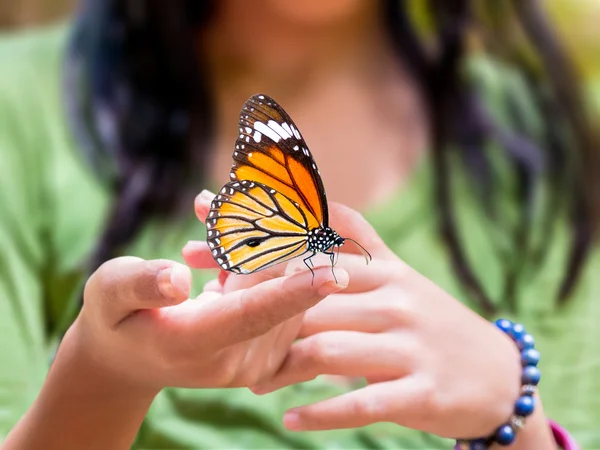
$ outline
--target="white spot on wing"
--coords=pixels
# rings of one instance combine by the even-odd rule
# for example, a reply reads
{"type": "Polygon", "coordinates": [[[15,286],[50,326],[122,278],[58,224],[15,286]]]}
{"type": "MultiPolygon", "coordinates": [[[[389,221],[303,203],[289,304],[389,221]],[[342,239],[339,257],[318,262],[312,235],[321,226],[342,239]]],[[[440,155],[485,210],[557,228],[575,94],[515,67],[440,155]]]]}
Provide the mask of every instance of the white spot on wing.
{"type": "Polygon", "coordinates": [[[253,137],[255,142],[259,143],[261,141],[262,135],[257,129],[254,133],[253,137]]]}
{"type": "Polygon", "coordinates": [[[257,121],[254,125],[254,129],[269,137],[272,140],[277,143],[281,140],[281,136],[276,132],[272,129],[263,123],[259,121],[257,121]]]}
{"type": "Polygon", "coordinates": [[[290,127],[288,123],[284,122],[281,126],[290,136],[290,138],[293,134],[293,132],[290,127]]]}
{"type": "Polygon", "coordinates": [[[270,128],[274,131],[285,140],[285,139],[289,139],[293,136],[287,132],[282,126],[275,121],[273,120],[269,120],[267,124],[269,128],[270,128]]]}
{"type": "Polygon", "coordinates": [[[293,150],[299,151],[297,150],[299,150],[299,146],[297,145],[296,144],[293,148],[293,150]]]}
{"type": "Polygon", "coordinates": [[[297,139],[301,139],[301,136],[299,132],[294,126],[292,123],[291,128],[294,135],[297,139]]]}
{"type": "Polygon", "coordinates": [[[249,133],[253,130],[249,127],[246,127],[245,129],[246,133],[249,133]]]}

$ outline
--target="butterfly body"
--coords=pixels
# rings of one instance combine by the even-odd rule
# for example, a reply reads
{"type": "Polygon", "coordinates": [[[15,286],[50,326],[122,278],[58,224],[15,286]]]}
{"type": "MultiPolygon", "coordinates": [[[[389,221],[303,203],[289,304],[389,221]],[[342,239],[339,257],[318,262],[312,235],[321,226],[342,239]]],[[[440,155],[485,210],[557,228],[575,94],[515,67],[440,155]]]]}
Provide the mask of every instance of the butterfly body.
{"type": "Polygon", "coordinates": [[[261,94],[252,96],[241,109],[239,121],[239,135],[236,141],[230,178],[213,200],[206,222],[207,228],[207,241],[214,259],[222,269],[242,274],[252,273],[299,256],[309,254],[304,260],[306,265],[319,252],[329,255],[334,266],[334,250],[344,244],[345,239],[329,226],[328,208],[324,187],[316,164],[297,127],[287,113],[273,99],[261,94]]]}

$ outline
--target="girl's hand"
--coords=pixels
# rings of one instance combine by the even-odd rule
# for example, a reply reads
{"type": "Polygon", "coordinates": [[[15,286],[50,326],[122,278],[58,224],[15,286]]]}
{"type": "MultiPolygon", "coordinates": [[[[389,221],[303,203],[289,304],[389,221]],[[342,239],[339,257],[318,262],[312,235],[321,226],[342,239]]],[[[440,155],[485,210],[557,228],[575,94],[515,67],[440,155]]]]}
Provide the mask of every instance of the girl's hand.
{"type": "MultiPolygon", "coordinates": [[[[330,268],[315,269],[314,284],[309,272],[283,276],[284,266],[250,277],[230,277],[227,289],[208,287],[197,299],[188,300],[191,281],[190,271],[186,266],[167,260],[146,261],[126,256],[107,262],[93,274],[86,285],[83,309],[72,330],[82,351],[93,356],[105,369],[139,386],[148,386],[159,389],[165,386],[204,388],[249,386],[265,380],[278,370],[301,327],[302,313],[330,294],[345,288],[349,276],[342,270],[336,271],[338,285],[334,281],[330,268]]],[[[184,257],[198,267],[216,267],[204,242],[184,248],[184,257]]],[[[195,204],[200,218],[207,217],[203,212],[204,199],[200,195],[195,204]]]]}
{"type": "MultiPolygon", "coordinates": [[[[390,422],[447,437],[473,437],[489,435],[510,417],[520,389],[520,358],[514,343],[494,326],[473,312],[394,256],[364,219],[354,212],[338,205],[331,205],[340,235],[358,239],[373,255],[373,262],[367,267],[360,256],[344,254],[340,256],[336,271],[342,266],[350,275],[350,284],[343,293],[334,294],[308,311],[304,318],[301,334],[303,339],[294,344],[284,365],[270,381],[252,388],[255,393],[262,394],[324,374],[366,378],[368,386],[319,403],[289,411],[284,418],[285,425],[292,430],[315,430],[358,427],[377,422],[390,422]]],[[[535,448],[546,448],[539,441],[535,448]]]]}

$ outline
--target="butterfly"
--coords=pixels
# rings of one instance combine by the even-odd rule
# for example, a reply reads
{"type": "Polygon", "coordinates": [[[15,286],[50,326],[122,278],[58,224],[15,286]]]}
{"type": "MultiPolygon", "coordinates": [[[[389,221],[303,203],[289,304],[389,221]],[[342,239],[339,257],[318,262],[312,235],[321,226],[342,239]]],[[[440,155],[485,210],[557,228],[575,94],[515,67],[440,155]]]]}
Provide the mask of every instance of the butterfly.
{"type": "Polygon", "coordinates": [[[273,99],[263,94],[256,94],[248,99],[241,110],[239,118],[239,135],[236,141],[230,178],[213,200],[206,221],[207,241],[213,257],[222,269],[240,274],[249,274],[303,255],[309,255],[303,260],[314,276],[311,259],[319,252],[329,255],[333,269],[336,262],[334,249],[340,249],[347,239],[357,244],[365,255],[367,263],[372,259],[370,254],[353,239],[343,238],[329,226],[328,207],[324,186],[317,166],[298,128],[282,107],[273,99]]]}

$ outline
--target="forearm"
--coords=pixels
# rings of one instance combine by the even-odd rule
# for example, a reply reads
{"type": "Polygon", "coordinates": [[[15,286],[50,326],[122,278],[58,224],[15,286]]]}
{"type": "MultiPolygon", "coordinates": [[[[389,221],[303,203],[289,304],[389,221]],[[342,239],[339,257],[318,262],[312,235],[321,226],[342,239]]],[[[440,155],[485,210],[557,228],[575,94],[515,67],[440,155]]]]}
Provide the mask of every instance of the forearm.
{"type": "Polygon", "coordinates": [[[76,336],[68,335],[61,346],[39,396],[25,415],[13,429],[2,447],[3,450],[46,449],[76,450],[84,449],[129,449],[157,391],[128,385],[115,375],[103,370],[82,352],[78,348],[76,336]]]}

